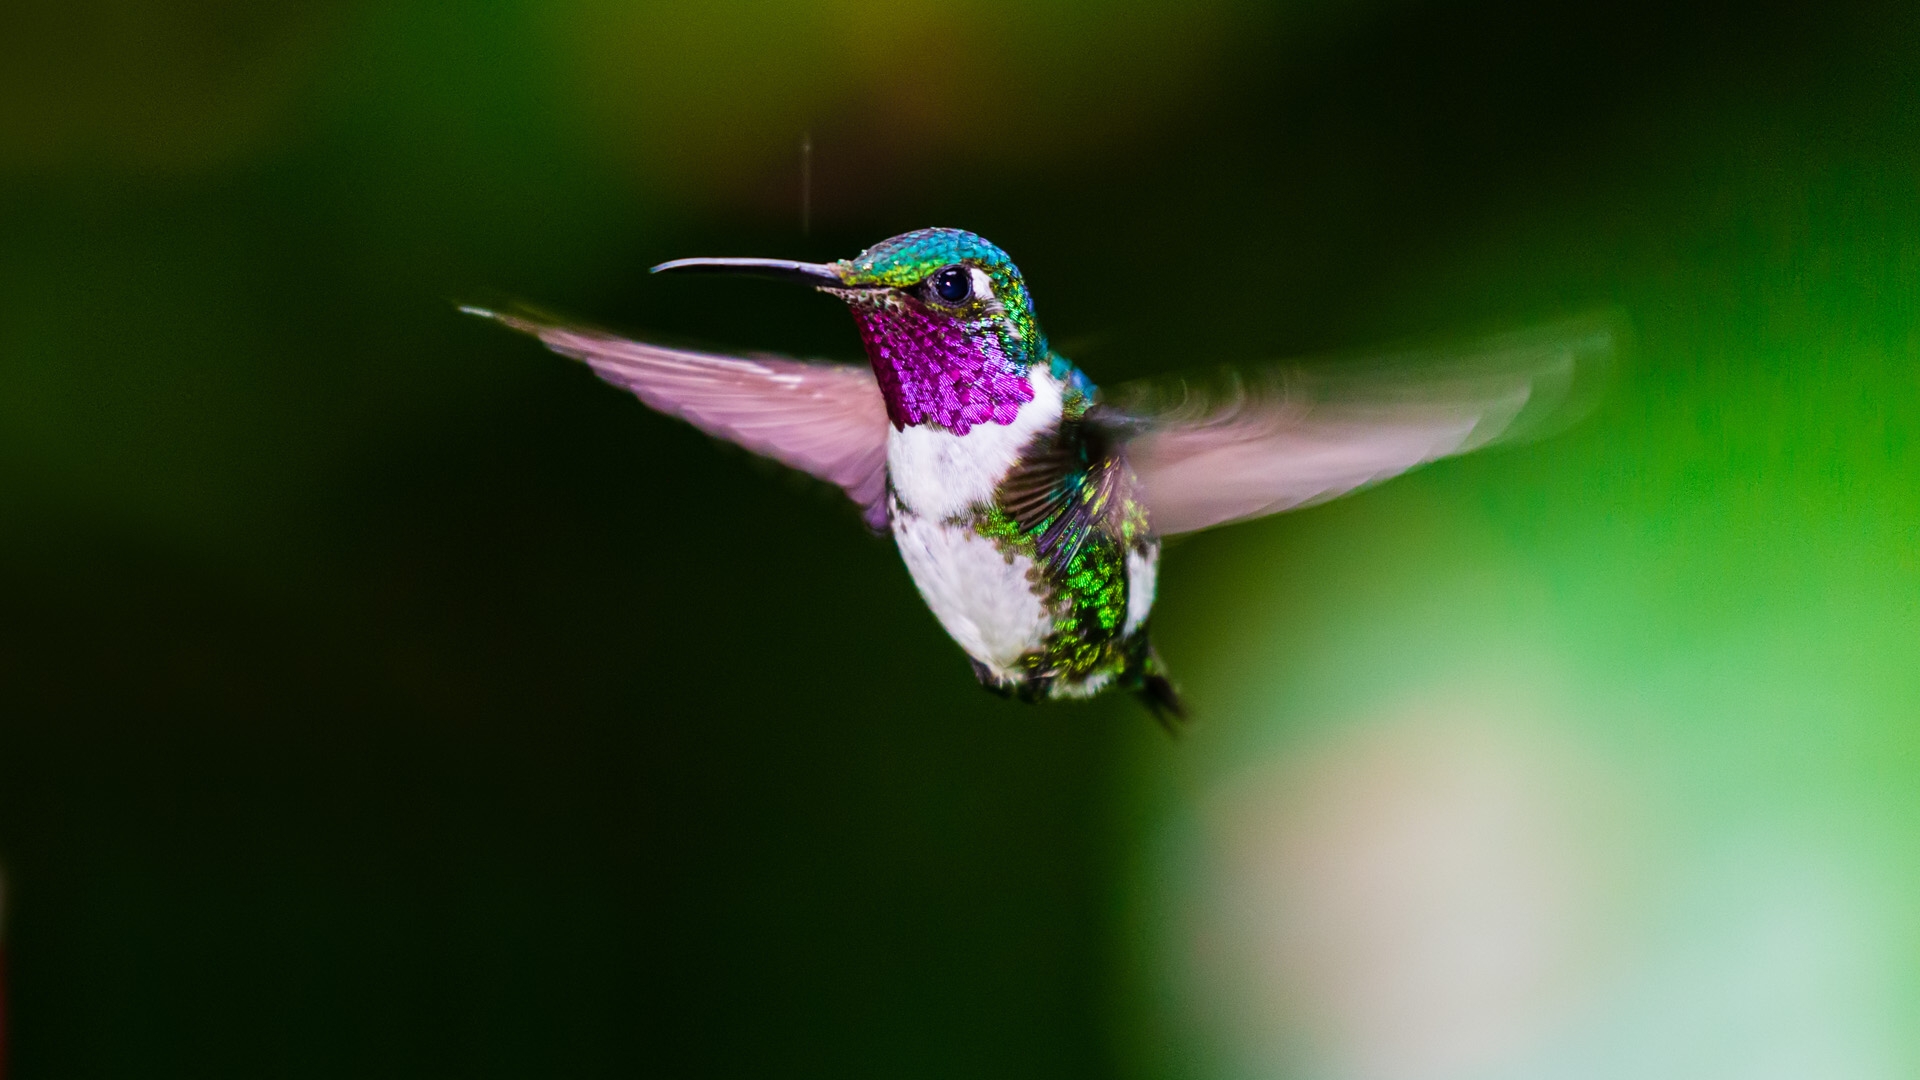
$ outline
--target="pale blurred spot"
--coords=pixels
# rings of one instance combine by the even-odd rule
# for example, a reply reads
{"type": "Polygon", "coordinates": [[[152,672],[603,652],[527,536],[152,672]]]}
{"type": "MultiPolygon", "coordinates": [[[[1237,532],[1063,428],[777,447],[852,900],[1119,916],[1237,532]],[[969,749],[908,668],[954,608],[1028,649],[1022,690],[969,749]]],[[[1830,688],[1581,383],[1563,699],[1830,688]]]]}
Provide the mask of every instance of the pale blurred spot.
{"type": "Polygon", "coordinates": [[[1894,928],[1887,899],[1870,887],[1841,830],[1823,838],[1796,829],[1769,836],[1717,837],[1717,851],[1683,861],[1660,898],[1658,922],[1633,951],[1614,993],[1537,1057],[1499,1075],[1517,1080],[1602,1080],[1625,1076],[1657,1080],[1886,1080],[1913,1075],[1912,1035],[1902,1048],[1897,959],[1912,948],[1894,928]]]}
{"type": "Polygon", "coordinates": [[[1601,770],[1549,734],[1552,718],[1526,696],[1495,689],[1412,702],[1334,734],[1318,748],[1295,747],[1233,775],[1214,789],[1204,811],[1213,894],[1199,903],[1194,1002],[1230,1043],[1250,1076],[1317,1075],[1385,1080],[1422,1080],[1479,1075],[1527,1055],[1603,977],[1600,942],[1609,936],[1623,882],[1617,819],[1601,770]]]}

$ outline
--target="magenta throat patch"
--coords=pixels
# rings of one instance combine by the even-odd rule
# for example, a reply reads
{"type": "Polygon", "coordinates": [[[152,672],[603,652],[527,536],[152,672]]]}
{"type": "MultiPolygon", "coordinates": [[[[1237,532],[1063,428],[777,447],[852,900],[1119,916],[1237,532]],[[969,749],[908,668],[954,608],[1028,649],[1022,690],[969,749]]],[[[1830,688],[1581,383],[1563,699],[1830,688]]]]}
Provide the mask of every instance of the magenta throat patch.
{"type": "Polygon", "coordinates": [[[960,321],[904,304],[870,307],[855,303],[851,308],[884,396],[890,420],[898,428],[930,422],[963,436],[975,425],[988,422],[1011,424],[1021,406],[1035,395],[1026,373],[1007,361],[998,336],[991,331],[972,336],[960,321]]]}

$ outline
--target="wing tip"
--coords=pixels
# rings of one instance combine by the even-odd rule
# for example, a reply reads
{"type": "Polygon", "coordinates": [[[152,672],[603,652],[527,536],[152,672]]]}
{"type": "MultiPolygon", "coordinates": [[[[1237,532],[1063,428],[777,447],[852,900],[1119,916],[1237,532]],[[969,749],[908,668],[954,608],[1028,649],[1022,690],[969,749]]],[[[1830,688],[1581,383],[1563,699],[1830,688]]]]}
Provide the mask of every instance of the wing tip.
{"type": "Polygon", "coordinates": [[[538,339],[554,352],[599,368],[590,351],[580,343],[594,339],[613,341],[624,340],[617,335],[594,327],[587,323],[570,320],[524,302],[511,300],[500,306],[457,302],[453,305],[459,313],[483,319],[503,327],[538,339]]]}
{"type": "Polygon", "coordinates": [[[550,324],[540,317],[524,314],[518,314],[499,308],[476,303],[465,303],[455,302],[454,307],[458,313],[475,317],[524,333],[541,337],[550,324]]]}

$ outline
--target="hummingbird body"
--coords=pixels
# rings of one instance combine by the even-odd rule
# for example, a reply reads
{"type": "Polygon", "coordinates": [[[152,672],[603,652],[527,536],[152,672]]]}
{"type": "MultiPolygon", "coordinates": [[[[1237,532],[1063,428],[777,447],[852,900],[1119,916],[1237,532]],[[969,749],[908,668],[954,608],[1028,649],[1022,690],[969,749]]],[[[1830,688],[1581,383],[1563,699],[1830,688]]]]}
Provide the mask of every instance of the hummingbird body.
{"type": "Polygon", "coordinates": [[[981,425],[963,435],[930,425],[906,428],[888,436],[889,524],[910,575],[935,616],[971,659],[983,685],[1024,698],[1088,696],[1117,681],[1143,686],[1150,672],[1146,625],[1152,603],[1159,548],[1140,519],[1133,530],[1111,530],[1099,510],[1081,497],[1089,454],[1070,417],[1085,410],[1088,400],[1052,373],[1066,362],[1058,359],[1028,375],[1033,395],[1006,425],[981,425]],[[1063,458],[1078,466],[1065,477],[1072,493],[1044,518],[1022,517],[1022,494],[1037,473],[1052,481],[1053,463],[1063,458]],[[1057,523],[1056,539],[1049,543],[1048,527],[1057,523]]]}
{"type": "Polygon", "coordinates": [[[972,232],[924,228],[883,241],[850,260],[821,264],[768,259],[686,259],[659,265],[654,271],[731,271],[796,280],[847,302],[868,356],[864,367],[676,350],[525,316],[466,309],[530,333],[669,414],[844,488],[874,530],[891,533],[917,589],[988,689],[1027,700],[1088,696],[1109,688],[1132,689],[1163,722],[1184,712],[1148,639],[1161,538],[1329,499],[1431,460],[1482,445],[1509,426],[1541,387],[1565,386],[1574,358],[1610,349],[1607,327],[1590,325],[1494,340],[1467,361],[1428,365],[1433,374],[1410,380],[1403,362],[1386,377],[1330,379],[1289,370],[1236,378],[1224,396],[1123,387],[1117,400],[1106,399],[1079,369],[1048,347],[1020,272],[1003,251],[972,232]]]}
{"type": "MultiPolygon", "coordinates": [[[[1077,368],[1048,348],[1018,270],[1001,250],[970,232],[923,229],[879,244],[845,265],[846,289],[828,289],[849,303],[887,408],[888,521],[910,575],[936,617],[972,660],[977,678],[989,688],[1028,699],[1090,695],[1116,682],[1144,692],[1153,678],[1146,632],[1159,551],[1127,486],[1089,484],[1089,479],[1122,463],[1101,460],[1081,424],[1097,390],[1077,368]]],[[[1179,707],[1162,679],[1152,689],[1167,708],[1179,707]]]]}

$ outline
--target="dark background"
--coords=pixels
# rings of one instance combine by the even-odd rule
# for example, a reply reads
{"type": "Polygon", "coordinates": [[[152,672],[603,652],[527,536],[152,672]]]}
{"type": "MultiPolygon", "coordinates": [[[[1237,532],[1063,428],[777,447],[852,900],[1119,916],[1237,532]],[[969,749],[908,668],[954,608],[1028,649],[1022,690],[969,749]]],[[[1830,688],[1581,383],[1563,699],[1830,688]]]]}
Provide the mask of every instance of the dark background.
{"type": "MultiPolygon", "coordinates": [[[[516,296],[661,339],[852,358],[858,343],[839,304],[769,283],[649,279],[653,262],[696,254],[840,258],[895,232],[936,223],[981,231],[1021,262],[1053,341],[1101,379],[1502,327],[1603,306],[1626,312],[1639,338],[1601,418],[1538,456],[1444,465],[1432,491],[1486,492],[1516,514],[1575,514],[1596,475],[1629,489],[1645,573],[1717,572],[1716,536],[1686,537],[1688,499],[1799,477],[1774,506],[1820,515],[1869,502],[1911,519],[1920,164],[1913,105],[1920,30],[1909,4],[1430,3],[991,5],[240,4],[28,4],[0,16],[0,851],[4,864],[11,1076],[1097,1076],[1143,1072],[1116,1020],[1135,995],[1119,881],[1139,833],[1128,778],[1180,753],[1129,700],[1033,709],[981,694],[884,542],[867,536],[841,498],[656,416],[533,344],[453,313],[452,302],[516,296]],[[1790,362],[1782,342],[1836,330],[1875,359],[1790,362]],[[801,232],[799,146],[814,144],[810,232],[801,232]]],[[[1191,542],[1170,555],[1162,646],[1206,719],[1205,656],[1237,634],[1179,591],[1213,594],[1311,533],[1328,509],[1191,542]]],[[[1633,632],[1685,636],[1700,597],[1680,588],[1633,632]]],[[[1791,580],[1795,552],[1761,544],[1734,564],[1791,580]]]]}

